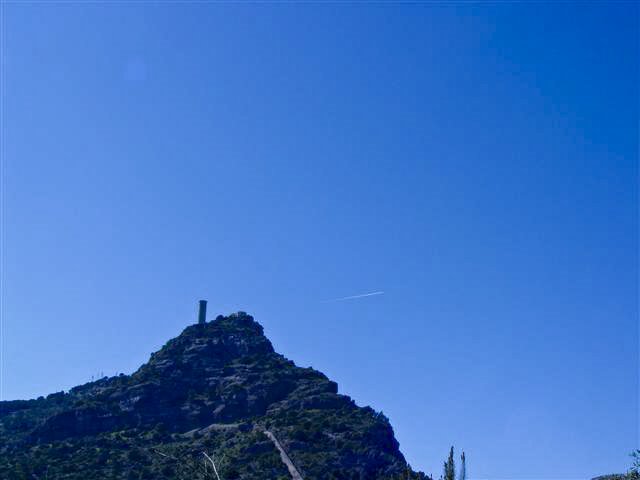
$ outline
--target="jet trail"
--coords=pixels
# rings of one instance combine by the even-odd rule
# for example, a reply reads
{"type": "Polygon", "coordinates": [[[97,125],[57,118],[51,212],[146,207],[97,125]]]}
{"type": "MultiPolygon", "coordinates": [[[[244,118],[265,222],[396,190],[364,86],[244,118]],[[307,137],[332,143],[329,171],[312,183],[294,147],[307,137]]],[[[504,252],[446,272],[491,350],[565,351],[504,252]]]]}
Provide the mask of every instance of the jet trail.
{"type": "Polygon", "coordinates": [[[377,291],[375,292],[374,292],[363,294],[356,295],[337,298],[333,299],[325,300],[321,303],[325,303],[342,301],[361,298],[366,297],[380,295],[384,294],[384,291],[377,291]]]}

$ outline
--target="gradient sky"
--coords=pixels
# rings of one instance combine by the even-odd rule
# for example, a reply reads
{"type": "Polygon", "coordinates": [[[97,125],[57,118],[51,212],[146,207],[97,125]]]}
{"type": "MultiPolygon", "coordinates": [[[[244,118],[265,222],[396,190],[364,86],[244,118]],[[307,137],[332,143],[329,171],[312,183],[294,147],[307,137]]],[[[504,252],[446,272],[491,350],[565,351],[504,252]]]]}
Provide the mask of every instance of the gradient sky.
{"type": "Polygon", "coordinates": [[[445,4],[139,4],[71,3],[4,5],[3,246],[2,399],[30,398],[82,384],[98,374],[132,373],[156,349],[196,319],[197,299],[209,299],[209,316],[245,309],[261,322],[277,350],[300,364],[322,370],[361,405],[370,405],[388,415],[409,463],[438,477],[450,444],[466,450],[471,478],[579,479],[627,469],[629,452],[638,445],[638,7],[636,3],[445,4]],[[385,294],[334,302],[323,300],[375,292],[385,294]]]}

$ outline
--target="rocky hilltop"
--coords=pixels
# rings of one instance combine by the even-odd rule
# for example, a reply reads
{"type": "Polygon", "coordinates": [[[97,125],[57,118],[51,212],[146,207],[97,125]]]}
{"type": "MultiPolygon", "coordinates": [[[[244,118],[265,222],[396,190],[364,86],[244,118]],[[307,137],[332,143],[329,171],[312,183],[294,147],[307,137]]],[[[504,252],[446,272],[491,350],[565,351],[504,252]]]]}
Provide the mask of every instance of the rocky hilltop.
{"type": "Polygon", "coordinates": [[[358,407],[352,399],[338,393],[338,386],[317,370],[299,367],[275,351],[260,326],[250,315],[241,312],[206,323],[190,326],[151,356],[150,360],[133,374],[107,378],[35,400],[0,402],[0,479],[187,479],[214,478],[213,468],[207,471],[205,453],[215,460],[220,477],[224,480],[307,479],[427,479],[424,474],[412,471],[404,459],[387,418],[368,407],[358,407]]]}

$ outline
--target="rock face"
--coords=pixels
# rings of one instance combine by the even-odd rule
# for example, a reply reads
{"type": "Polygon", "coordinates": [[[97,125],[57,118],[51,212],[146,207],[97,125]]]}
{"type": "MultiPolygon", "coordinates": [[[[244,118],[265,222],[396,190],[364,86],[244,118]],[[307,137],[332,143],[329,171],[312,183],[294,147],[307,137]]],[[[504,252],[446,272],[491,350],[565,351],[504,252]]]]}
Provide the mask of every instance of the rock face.
{"type": "Polygon", "coordinates": [[[53,479],[151,479],[210,478],[198,470],[204,451],[221,459],[219,468],[222,479],[285,479],[291,476],[271,438],[275,437],[304,479],[337,479],[428,478],[411,470],[400,451],[391,426],[385,417],[368,407],[360,408],[348,397],[337,393],[337,385],[321,373],[310,368],[301,368],[274,351],[261,326],[245,313],[240,312],[211,322],[187,327],[180,336],[171,340],[133,375],[107,378],[38,400],[0,402],[0,479],[45,478],[46,470],[53,479]]]}

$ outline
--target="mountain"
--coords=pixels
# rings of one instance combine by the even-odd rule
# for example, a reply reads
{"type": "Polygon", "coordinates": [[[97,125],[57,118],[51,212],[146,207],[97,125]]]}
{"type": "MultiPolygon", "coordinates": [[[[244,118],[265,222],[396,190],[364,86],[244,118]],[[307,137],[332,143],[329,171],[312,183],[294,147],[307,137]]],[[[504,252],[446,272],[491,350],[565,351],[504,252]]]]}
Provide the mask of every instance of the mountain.
{"type": "Polygon", "coordinates": [[[218,316],[214,321],[190,326],[152,355],[149,361],[132,374],[103,379],[34,400],[0,402],[0,478],[9,480],[174,479],[194,479],[215,478],[214,465],[222,480],[323,479],[375,480],[380,479],[428,479],[423,473],[411,470],[401,453],[388,418],[368,407],[358,407],[350,397],[338,393],[337,384],[313,368],[302,368],[275,352],[261,325],[243,311],[227,316],[218,316]]]}

